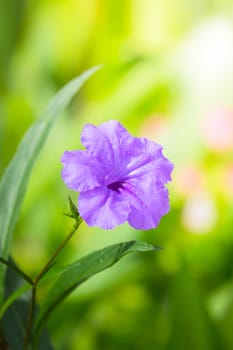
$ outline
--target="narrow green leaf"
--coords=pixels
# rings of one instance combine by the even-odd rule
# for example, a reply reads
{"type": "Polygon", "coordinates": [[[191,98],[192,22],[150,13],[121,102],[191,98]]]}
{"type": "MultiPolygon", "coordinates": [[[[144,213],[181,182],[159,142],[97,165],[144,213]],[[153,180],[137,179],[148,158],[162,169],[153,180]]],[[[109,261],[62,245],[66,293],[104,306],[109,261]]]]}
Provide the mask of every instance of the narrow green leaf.
{"type": "MultiPolygon", "coordinates": [[[[15,350],[23,349],[25,333],[26,329],[28,315],[29,305],[29,301],[22,298],[21,299],[15,300],[10,306],[7,310],[3,317],[2,325],[5,337],[10,349],[15,350]]],[[[39,339],[36,349],[39,350],[53,350],[47,331],[48,330],[44,330],[39,339]]]]}
{"type": "MultiPolygon", "coordinates": [[[[1,320],[1,326],[7,343],[12,350],[14,350],[22,348],[24,336],[26,321],[27,323],[28,305],[29,293],[24,293],[22,298],[20,297],[16,300],[14,300],[4,313],[3,317],[1,320]],[[12,331],[14,329],[14,337],[12,331]]],[[[21,289],[25,282],[19,274],[14,270],[7,267],[6,271],[6,275],[4,283],[5,291],[4,289],[5,294],[4,296],[7,303],[9,299],[14,294],[16,290],[21,289]]],[[[16,263],[10,258],[11,265],[16,263]]]]}
{"type": "Polygon", "coordinates": [[[44,301],[39,310],[35,323],[35,332],[39,332],[46,322],[48,317],[55,307],[59,305],[70,293],[82,283],[97,273],[111,266],[127,254],[133,252],[145,252],[159,249],[145,242],[133,241],[126,242],[115,244],[94,252],[65,267],[61,274],[60,273],[46,296],[44,301]]]}
{"type": "Polygon", "coordinates": [[[25,283],[17,289],[11,294],[9,296],[4,302],[1,308],[0,309],[0,320],[1,320],[3,316],[6,311],[14,301],[20,297],[22,295],[31,289],[31,287],[30,285],[25,283]]]}
{"type": "MultiPolygon", "coordinates": [[[[8,257],[12,238],[12,234],[19,212],[27,186],[32,168],[41,149],[44,144],[51,129],[55,121],[74,95],[81,87],[84,83],[99,67],[95,67],[88,70],[70,82],[63,88],[58,93],[52,100],[41,119],[34,124],[26,133],[16,152],[16,153],[5,172],[0,184],[0,256],[5,259],[8,257]]],[[[3,282],[5,270],[5,267],[0,266],[0,305],[3,299],[3,282]]]]}
{"type": "MultiPolygon", "coordinates": [[[[28,320],[28,316],[30,299],[30,294],[28,288],[29,286],[24,284],[24,279],[16,271],[11,269],[8,266],[6,271],[5,286],[5,296],[6,300],[2,309],[1,310],[4,314],[1,320],[1,326],[3,331],[4,337],[8,345],[10,350],[16,350],[23,349],[26,328],[28,320]]],[[[51,344],[46,329],[41,335],[38,341],[38,350],[54,350],[51,344]]],[[[11,261],[12,265],[15,262],[11,261]]],[[[36,309],[37,312],[37,306],[36,309]]]]}

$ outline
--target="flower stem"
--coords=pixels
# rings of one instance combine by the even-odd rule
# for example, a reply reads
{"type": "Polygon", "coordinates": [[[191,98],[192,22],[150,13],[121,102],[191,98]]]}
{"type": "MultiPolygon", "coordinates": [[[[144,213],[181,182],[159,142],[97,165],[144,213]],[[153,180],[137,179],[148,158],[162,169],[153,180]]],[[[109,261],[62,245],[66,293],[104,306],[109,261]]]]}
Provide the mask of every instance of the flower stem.
{"type": "Polygon", "coordinates": [[[31,293],[31,298],[29,308],[28,320],[27,325],[24,342],[24,350],[26,350],[28,349],[31,332],[32,325],[35,308],[36,292],[36,286],[35,284],[32,288],[31,293]]]}
{"type": "Polygon", "coordinates": [[[60,245],[49,260],[41,270],[34,281],[34,285],[37,285],[41,279],[47,271],[56,258],[74,234],[80,225],[82,221],[80,218],[78,221],[77,219],[72,229],[69,234],[66,238],[60,245]]]}
{"type": "Polygon", "coordinates": [[[68,242],[72,237],[80,225],[82,221],[81,217],[77,218],[73,227],[68,235],[65,239],[59,246],[48,261],[40,271],[37,276],[33,282],[32,292],[31,297],[31,302],[30,300],[28,319],[27,326],[25,335],[24,346],[24,350],[28,350],[30,339],[31,332],[32,328],[33,318],[35,310],[36,300],[36,294],[37,286],[42,278],[46,273],[54,262],[54,261],[59,254],[68,242]]]}

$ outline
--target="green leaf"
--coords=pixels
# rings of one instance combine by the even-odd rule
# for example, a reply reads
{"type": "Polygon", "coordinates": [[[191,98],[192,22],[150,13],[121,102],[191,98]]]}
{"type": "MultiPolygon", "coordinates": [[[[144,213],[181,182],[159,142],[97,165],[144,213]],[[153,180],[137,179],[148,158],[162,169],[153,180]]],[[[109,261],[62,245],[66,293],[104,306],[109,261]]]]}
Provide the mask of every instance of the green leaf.
{"type": "Polygon", "coordinates": [[[35,323],[35,332],[39,332],[46,322],[48,317],[55,307],[59,305],[72,291],[85,281],[97,273],[113,265],[124,256],[129,253],[136,252],[147,252],[159,249],[145,242],[133,241],[128,242],[120,243],[109,246],[97,251],[96,251],[65,267],[62,273],[60,273],[50,289],[37,315],[35,323]]]}
{"type": "MultiPolygon", "coordinates": [[[[0,185],[0,256],[6,259],[9,254],[10,246],[12,239],[12,234],[22,203],[29,179],[32,168],[42,147],[43,146],[52,127],[59,115],[64,109],[74,95],[81,87],[84,83],[99,67],[95,67],[88,70],[70,82],[63,88],[58,93],[52,100],[41,119],[34,124],[26,133],[16,152],[16,153],[5,172],[0,185]]],[[[5,269],[6,268],[0,265],[0,305],[3,299],[3,284],[5,269]]]]}
{"type": "Polygon", "coordinates": [[[25,283],[13,292],[8,297],[4,302],[1,308],[0,309],[0,320],[1,320],[4,314],[7,310],[12,304],[14,301],[20,297],[25,293],[31,289],[31,287],[29,284],[25,283]]]}
{"type": "MultiPolygon", "coordinates": [[[[5,294],[7,306],[7,310],[3,310],[5,312],[1,321],[1,325],[4,335],[6,341],[8,345],[11,350],[16,350],[23,349],[24,343],[25,333],[28,320],[28,316],[30,299],[30,294],[27,289],[28,285],[25,286],[23,277],[15,271],[8,267],[6,272],[5,287],[5,294]],[[17,300],[11,300],[16,298],[18,296],[17,300]],[[25,291],[26,293],[22,293],[25,291]]],[[[54,350],[51,344],[46,329],[41,335],[38,341],[38,350],[54,350]]],[[[12,265],[15,262],[11,261],[12,265]]]]}

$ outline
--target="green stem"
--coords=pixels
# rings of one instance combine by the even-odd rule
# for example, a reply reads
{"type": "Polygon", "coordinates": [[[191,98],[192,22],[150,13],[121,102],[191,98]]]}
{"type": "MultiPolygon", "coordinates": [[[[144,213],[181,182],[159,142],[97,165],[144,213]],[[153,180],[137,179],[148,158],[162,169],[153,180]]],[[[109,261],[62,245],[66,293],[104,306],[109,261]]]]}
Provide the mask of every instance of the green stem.
{"type": "Polygon", "coordinates": [[[29,345],[30,338],[32,325],[35,308],[36,292],[36,285],[34,285],[31,292],[31,298],[29,307],[29,311],[27,325],[24,342],[24,350],[27,350],[29,345]]]}
{"type": "Polygon", "coordinates": [[[79,217],[80,218],[76,219],[75,223],[72,229],[66,238],[59,246],[48,261],[40,271],[34,281],[32,282],[33,284],[31,299],[29,308],[28,321],[25,336],[24,346],[24,350],[28,350],[28,349],[30,338],[32,328],[33,318],[35,310],[36,300],[36,292],[37,286],[42,278],[49,269],[54,262],[54,261],[59,254],[68,242],[72,237],[80,225],[82,221],[83,220],[79,217]]]}
{"type": "Polygon", "coordinates": [[[47,272],[51,265],[62,250],[74,234],[80,225],[82,221],[81,219],[76,221],[72,229],[69,234],[66,238],[60,245],[49,260],[41,270],[37,276],[34,282],[34,285],[37,285],[46,272],[47,272]]]}

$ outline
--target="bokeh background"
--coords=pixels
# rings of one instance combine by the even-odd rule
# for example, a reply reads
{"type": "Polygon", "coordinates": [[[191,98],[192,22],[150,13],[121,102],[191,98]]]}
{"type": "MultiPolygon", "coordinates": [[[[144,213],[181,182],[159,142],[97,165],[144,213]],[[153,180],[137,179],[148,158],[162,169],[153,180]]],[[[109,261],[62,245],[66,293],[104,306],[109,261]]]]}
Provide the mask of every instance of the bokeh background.
{"type": "MultiPolygon", "coordinates": [[[[79,149],[81,129],[85,123],[99,123],[112,119],[120,120],[135,136],[145,136],[164,145],[164,154],[176,165],[170,185],[171,212],[163,218],[158,228],[145,232],[136,232],[126,224],[111,231],[90,228],[83,224],[78,235],[74,237],[60,258],[63,263],[72,261],[94,250],[113,243],[133,239],[144,240],[165,248],[159,252],[128,256],[112,268],[94,277],[75,292],[59,307],[48,324],[54,347],[59,350],[130,350],[194,350],[233,349],[233,136],[233,4],[231,0],[65,0],[0,0],[0,175],[4,170],[26,129],[38,118],[55,92],[72,78],[91,66],[104,63],[103,68],[89,80],[75,98],[52,132],[35,167],[15,233],[12,254],[21,268],[33,275],[48,258],[73,224],[61,214],[66,211],[68,193],[76,200],[77,194],[69,192],[61,180],[61,156],[64,150],[79,149]]],[[[43,289],[38,300],[43,303],[43,289]]]]}

